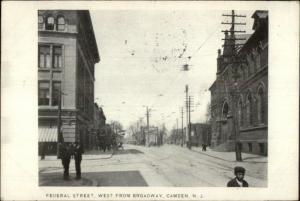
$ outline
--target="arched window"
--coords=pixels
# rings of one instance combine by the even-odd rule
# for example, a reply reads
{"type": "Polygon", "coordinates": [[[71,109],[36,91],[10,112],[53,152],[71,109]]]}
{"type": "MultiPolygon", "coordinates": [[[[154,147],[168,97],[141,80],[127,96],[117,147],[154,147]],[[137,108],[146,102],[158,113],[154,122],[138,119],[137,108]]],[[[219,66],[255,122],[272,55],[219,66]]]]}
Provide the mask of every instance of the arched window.
{"type": "Polygon", "coordinates": [[[249,93],[246,100],[246,111],[247,123],[248,125],[252,125],[253,122],[252,117],[252,97],[250,93],[249,93]]]}
{"type": "Polygon", "coordinates": [[[38,18],[38,29],[43,29],[44,21],[44,20],[43,16],[39,15],[38,18]]]}
{"type": "Polygon", "coordinates": [[[59,16],[57,19],[57,30],[59,31],[63,31],[65,28],[65,18],[63,16],[59,16]]]}
{"type": "Polygon", "coordinates": [[[240,99],[238,103],[238,122],[240,127],[243,126],[243,120],[242,105],[242,100],[240,99]]]}
{"type": "Polygon", "coordinates": [[[225,118],[226,120],[228,113],[229,109],[228,104],[226,101],[223,105],[223,109],[222,112],[223,118],[225,118]]]}
{"type": "Polygon", "coordinates": [[[264,91],[262,87],[260,87],[258,91],[258,95],[257,93],[258,99],[257,105],[258,117],[258,122],[261,123],[265,123],[265,110],[264,101],[265,103],[264,98],[264,91]]]}
{"type": "Polygon", "coordinates": [[[54,30],[54,21],[55,21],[53,16],[48,16],[46,19],[45,29],[48,30],[54,30]]]}

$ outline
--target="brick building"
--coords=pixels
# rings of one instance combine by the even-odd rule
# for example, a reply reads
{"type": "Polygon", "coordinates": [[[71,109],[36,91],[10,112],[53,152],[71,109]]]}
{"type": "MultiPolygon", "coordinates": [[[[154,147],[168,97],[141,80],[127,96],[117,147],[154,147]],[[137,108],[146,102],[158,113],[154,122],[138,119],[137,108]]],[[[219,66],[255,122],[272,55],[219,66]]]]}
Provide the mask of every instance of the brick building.
{"type": "Polygon", "coordinates": [[[85,148],[90,148],[89,132],[93,126],[94,116],[94,65],[100,61],[98,50],[89,11],[85,10],[38,10],[38,105],[39,141],[47,141],[57,142],[57,127],[59,96],[61,90],[61,105],[62,133],[65,142],[74,142],[77,138],[85,148]]]}
{"type": "Polygon", "coordinates": [[[254,33],[250,35],[232,35],[225,32],[225,38],[233,38],[242,37],[247,38],[237,53],[238,57],[246,62],[240,63],[230,63],[228,55],[232,55],[234,51],[230,45],[234,40],[225,40],[225,45],[222,52],[218,49],[217,68],[216,79],[210,88],[211,94],[212,139],[212,147],[217,150],[222,151],[233,151],[235,148],[235,141],[241,142],[242,151],[245,152],[267,155],[268,137],[267,131],[268,131],[268,51],[268,11],[255,11],[252,17],[254,21],[253,27],[254,33]],[[237,70],[237,82],[233,82],[234,70],[237,70]],[[236,140],[235,132],[236,128],[238,135],[236,140]],[[232,93],[233,86],[236,93],[232,93]]]}

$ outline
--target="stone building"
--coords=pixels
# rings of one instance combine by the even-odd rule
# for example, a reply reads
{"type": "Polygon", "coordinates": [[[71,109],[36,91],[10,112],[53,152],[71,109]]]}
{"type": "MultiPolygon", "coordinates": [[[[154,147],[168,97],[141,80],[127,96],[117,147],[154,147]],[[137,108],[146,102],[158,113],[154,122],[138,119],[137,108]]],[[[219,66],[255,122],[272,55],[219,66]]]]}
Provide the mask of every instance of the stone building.
{"type": "Polygon", "coordinates": [[[51,141],[57,142],[58,105],[61,100],[61,113],[62,124],[61,131],[65,142],[73,142],[78,139],[84,148],[89,148],[89,133],[93,124],[94,116],[94,65],[100,61],[100,58],[91,20],[90,14],[88,10],[38,10],[38,105],[39,141],[43,141],[46,138],[51,141]],[[61,99],[59,96],[61,90],[61,99]]]}
{"type": "Polygon", "coordinates": [[[268,12],[257,10],[252,16],[254,19],[253,29],[254,33],[250,35],[238,35],[225,33],[225,38],[235,38],[242,37],[246,39],[236,53],[240,62],[235,63],[230,62],[231,56],[234,52],[233,47],[229,45],[235,40],[225,40],[223,51],[218,50],[217,67],[216,79],[210,88],[211,96],[212,137],[212,147],[217,150],[222,151],[231,151],[235,150],[235,142],[239,142],[242,147],[242,151],[264,155],[267,155],[268,137],[268,53],[268,12]]]}

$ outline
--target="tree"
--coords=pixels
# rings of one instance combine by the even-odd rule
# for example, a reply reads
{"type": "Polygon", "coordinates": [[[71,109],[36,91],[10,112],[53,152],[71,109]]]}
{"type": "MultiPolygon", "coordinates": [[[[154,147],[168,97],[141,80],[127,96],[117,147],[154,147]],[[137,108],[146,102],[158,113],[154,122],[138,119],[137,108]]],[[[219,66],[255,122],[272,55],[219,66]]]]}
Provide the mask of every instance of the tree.
{"type": "Polygon", "coordinates": [[[138,144],[142,144],[143,138],[141,128],[146,126],[145,125],[145,124],[142,118],[141,118],[135,122],[131,123],[131,124],[128,128],[130,138],[131,136],[138,144]]]}
{"type": "Polygon", "coordinates": [[[114,133],[118,133],[119,131],[123,130],[123,125],[118,121],[112,120],[110,123],[112,129],[114,133]]]}
{"type": "Polygon", "coordinates": [[[205,117],[205,122],[208,124],[212,123],[211,122],[211,105],[210,101],[207,105],[205,117]]]}

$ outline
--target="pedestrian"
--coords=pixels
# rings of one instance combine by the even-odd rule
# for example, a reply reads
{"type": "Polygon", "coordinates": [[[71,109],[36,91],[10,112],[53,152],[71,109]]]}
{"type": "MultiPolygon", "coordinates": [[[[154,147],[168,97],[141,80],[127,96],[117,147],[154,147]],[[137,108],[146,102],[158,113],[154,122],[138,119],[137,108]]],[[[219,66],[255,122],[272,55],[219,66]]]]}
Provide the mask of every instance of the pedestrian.
{"type": "Polygon", "coordinates": [[[248,187],[248,183],[244,180],[245,172],[245,168],[238,166],[237,165],[234,169],[234,173],[236,177],[228,182],[227,185],[227,187],[248,187]]]}
{"type": "Polygon", "coordinates": [[[46,153],[45,153],[46,151],[46,147],[45,142],[41,142],[41,160],[44,160],[45,158],[46,153]]]}
{"type": "Polygon", "coordinates": [[[64,170],[63,178],[66,180],[70,179],[69,178],[69,169],[70,161],[72,153],[72,149],[70,144],[64,143],[60,143],[60,155],[62,162],[62,163],[64,170]]]}
{"type": "Polygon", "coordinates": [[[81,167],[82,155],[83,151],[82,147],[78,141],[76,141],[74,145],[74,155],[75,163],[76,175],[76,179],[81,179],[81,167]]]}

